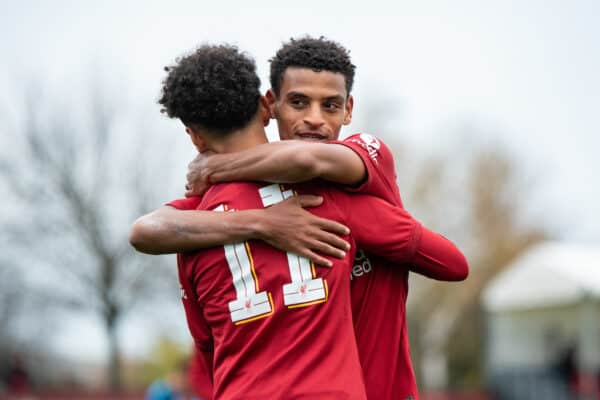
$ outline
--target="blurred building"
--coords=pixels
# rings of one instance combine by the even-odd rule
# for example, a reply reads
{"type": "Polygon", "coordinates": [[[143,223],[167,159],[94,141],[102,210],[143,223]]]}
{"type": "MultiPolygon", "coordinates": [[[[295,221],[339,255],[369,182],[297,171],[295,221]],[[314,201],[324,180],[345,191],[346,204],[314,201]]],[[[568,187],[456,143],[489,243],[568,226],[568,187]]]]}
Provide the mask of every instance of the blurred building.
{"type": "Polygon", "coordinates": [[[531,248],[502,271],[483,291],[482,300],[487,319],[486,352],[486,364],[489,383],[499,399],[598,399],[600,363],[600,246],[590,246],[550,242],[545,242],[531,248]]]}

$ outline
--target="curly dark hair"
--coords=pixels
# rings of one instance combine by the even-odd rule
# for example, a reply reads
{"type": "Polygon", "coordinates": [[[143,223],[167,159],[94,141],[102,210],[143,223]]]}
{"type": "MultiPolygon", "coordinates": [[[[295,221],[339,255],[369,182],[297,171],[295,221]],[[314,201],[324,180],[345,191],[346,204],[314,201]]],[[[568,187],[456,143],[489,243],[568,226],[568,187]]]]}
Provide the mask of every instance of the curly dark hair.
{"type": "Polygon", "coordinates": [[[257,74],[254,60],[235,46],[225,44],[221,45],[203,45],[190,54],[177,59],[175,65],[164,68],[168,75],[163,81],[162,95],[158,102],[162,105],[161,111],[172,118],[179,118],[187,127],[196,125],[222,135],[226,134],[243,127],[251,120],[258,110],[260,94],[260,80],[257,74]]]}
{"type": "Polygon", "coordinates": [[[297,39],[292,38],[279,49],[274,57],[270,59],[270,84],[276,95],[279,96],[285,70],[289,67],[309,68],[317,72],[324,71],[339,73],[344,74],[346,86],[347,95],[349,95],[353,85],[355,70],[356,66],[352,64],[348,50],[338,43],[327,39],[322,36],[317,39],[308,36],[297,39]]]}

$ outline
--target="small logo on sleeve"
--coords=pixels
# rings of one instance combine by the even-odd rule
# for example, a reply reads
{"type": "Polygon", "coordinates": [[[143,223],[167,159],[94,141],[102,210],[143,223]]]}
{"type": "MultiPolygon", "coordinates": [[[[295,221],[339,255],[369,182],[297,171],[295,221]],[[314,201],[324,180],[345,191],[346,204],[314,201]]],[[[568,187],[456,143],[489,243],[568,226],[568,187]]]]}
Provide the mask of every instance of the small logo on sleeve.
{"type": "Polygon", "coordinates": [[[378,162],[379,152],[381,145],[380,141],[375,137],[369,134],[362,133],[364,134],[360,134],[358,139],[353,139],[351,140],[361,145],[368,153],[371,159],[376,163],[378,162]]]}
{"type": "Polygon", "coordinates": [[[182,285],[180,283],[180,290],[181,298],[187,300],[188,298],[186,293],[182,285]]]}

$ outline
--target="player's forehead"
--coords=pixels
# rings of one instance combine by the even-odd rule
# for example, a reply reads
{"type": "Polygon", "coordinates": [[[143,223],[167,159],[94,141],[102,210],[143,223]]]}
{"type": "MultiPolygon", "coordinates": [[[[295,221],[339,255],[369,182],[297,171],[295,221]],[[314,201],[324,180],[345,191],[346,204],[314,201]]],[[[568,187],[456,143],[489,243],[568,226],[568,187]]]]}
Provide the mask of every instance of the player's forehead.
{"type": "Polygon", "coordinates": [[[347,98],[346,84],[344,75],[340,73],[328,71],[315,71],[309,68],[289,67],[283,73],[280,93],[280,97],[287,97],[291,95],[301,95],[306,97],[318,99],[336,97],[347,98]]]}

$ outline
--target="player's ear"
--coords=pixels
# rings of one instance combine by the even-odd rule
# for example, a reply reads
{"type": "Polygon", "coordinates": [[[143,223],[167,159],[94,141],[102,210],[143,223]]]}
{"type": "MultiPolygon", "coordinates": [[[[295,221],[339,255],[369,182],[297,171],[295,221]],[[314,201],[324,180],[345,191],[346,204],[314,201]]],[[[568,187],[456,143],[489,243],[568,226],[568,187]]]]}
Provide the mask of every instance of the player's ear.
{"type": "Polygon", "coordinates": [[[259,109],[261,114],[261,118],[264,126],[268,126],[271,116],[271,114],[268,102],[265,96],[261,96],[260,98],[259,109]]]}
{"type": "Polygon", "coordinates": [[[186,127],[186,131],[190,137],[191,140],[194,145],[200,153],[202,153],[208,149],[207,145],[204,139],[190,127],[186,127]]]}
{"type": "Polygon", "coordinates": [[[273,90],[274,89],[269,89],[266,93],[264,97],[266,101],[268,107],[270,118],[272,119],[276,118],[276,105],[277,99],[276,95],[273,90]]]}
{"type": "Polygon", "coordinates": [[[352,119],[353,103],[353,96],[349,95],[347,101],[346,99],[345,108],[345,114],[344,118],[343,125],[349,125],[352,119]]]}

